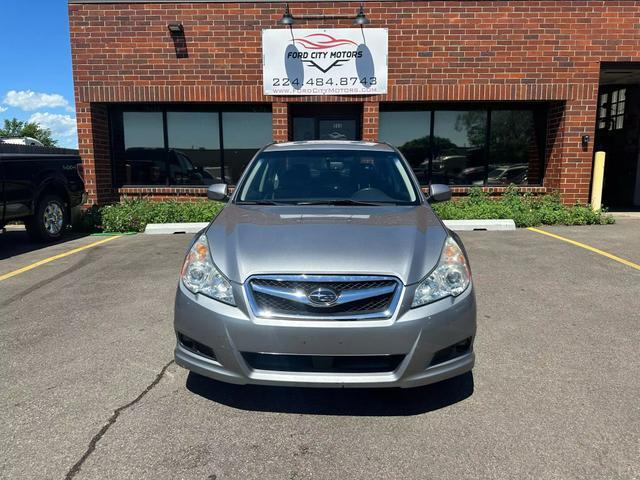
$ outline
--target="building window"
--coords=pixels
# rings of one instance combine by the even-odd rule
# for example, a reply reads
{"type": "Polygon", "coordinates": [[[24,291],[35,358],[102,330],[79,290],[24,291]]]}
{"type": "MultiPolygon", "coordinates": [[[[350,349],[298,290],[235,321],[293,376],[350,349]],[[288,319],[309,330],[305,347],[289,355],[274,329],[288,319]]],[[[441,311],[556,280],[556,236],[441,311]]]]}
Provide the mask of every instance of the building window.
{"type": "Polygon", "coordinates": [[[432,183],[441,183],[455,185],[483,184],[485,175],[486,147],[487,110],[451,111],[435,111],[434,122],[432,174],[430,178],[432,183]]]}
{"type": "Polygon", "coordinates": [[[208,185],[221,182],[236,183],[247,164],[259,148],[270,142],[272,137],[271,114],[268,108],[258,106],[241,109],[187,106],[183,107],[148,105],[115,106],[111,111],[111,127],[114,185],[154,185],[183,186],[208,185]]]}
{"type": "Polygon", "coordinates": [[[534,111],[530,110],[491,110],[488,176],[487,185],[501,185],[505,186],[510,184],[523,185],[541,183],[541,171],[542,160],[541,153],[544,149],[539,131],[544,129],[544,119],[538,119],[534,111]],[[541,123],[540,128],[536,128],[536,122],[541,123]]]}
{"type": "Polygon", "coordinates": [[[184,185],[222,183],[220,142],[219,141],[219,116],[217,112],[184,112],[168,111],[167,116],[168,148],[168,169],[169,175],[168,184],[173,185],[184,185]]]}
{"type": "Polygon", "coordinates": [[[598,129],[605,130],[618,130],[622,129],[624,125],[624,121],[626,94],[626,87],[609,92],[601,93],[599,98],[598,121],[598,129]]]}
{"type": "Polygon", "coordinates": [[[379,138],[397,146],[411,165],[421,184],[440,183],[465,186],[508,185],[539,185],[542,180],[546,118],[546,106],[534,105],[529,108],[523,105],[496,106],[488,105],[482,108],[436,108],[430,109],[419,106],[381,105],[379,138]]]}
{"type": "Polygon", "coordinates": [[[272,141],[272,118],[270,112],[222,112],[225,172],[227,183],[236,184],[247,165],[258,149],[272,141]]]}
{"type": "Polygon", "coordinates": [[[379,138],[397,147],[410,164],[421,184],[427,184],[429,176],[430,142],[431,111],[381,111],[379,119],[379,138]]]}
{"type": "Polygon", "coordinates": [[[167,177],[166,155],[164,149],[163,117],[161,112],[124,112],[122,118],[124,137],[124,154],[122,160],[124,164],[124,173],[127,184],[145,184],[154,185],[166,183],[167,177]]]}

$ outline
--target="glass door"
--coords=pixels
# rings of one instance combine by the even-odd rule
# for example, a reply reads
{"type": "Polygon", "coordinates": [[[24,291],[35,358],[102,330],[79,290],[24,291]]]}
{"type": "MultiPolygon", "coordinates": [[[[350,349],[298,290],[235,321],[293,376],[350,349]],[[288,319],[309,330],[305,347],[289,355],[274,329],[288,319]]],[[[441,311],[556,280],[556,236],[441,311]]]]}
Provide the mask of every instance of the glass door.
{"type": "Polygon", "coordinates": [[[354,105],[337,105],[333,104],[323,105],[303,104],[301,105],[291,105],[290,132],[290,140],[296,141],[313,140],[361,140],[361,120],[362,106],[358,104],[354,105]]]}
{"type": "Polygon", "coordinates": [[[326,119],[320,118],[318,121],[318,139],[323,140],[357,140],[357,123],[356,119],[350,118],[341,118],[326,119]]]}

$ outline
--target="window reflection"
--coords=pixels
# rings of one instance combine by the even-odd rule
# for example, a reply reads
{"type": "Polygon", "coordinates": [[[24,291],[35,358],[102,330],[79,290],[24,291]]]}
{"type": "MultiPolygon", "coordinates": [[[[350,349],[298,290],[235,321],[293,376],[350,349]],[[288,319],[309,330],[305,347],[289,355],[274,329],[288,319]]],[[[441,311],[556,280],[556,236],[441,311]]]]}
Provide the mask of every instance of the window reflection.
{"type": "Polygon", "coordinates": [[[540,167],[540,158],[538,150],[539,140],[536,133],[533,111],[495,110],[491,112],[491,130],[490,153],[487,185],[500,185],[505,186],[510,184],[525,185],[529,184],[529,169],[534,174],[534,178],[538,178],[540,167]]]}
{"type": "Polygon", "coordinates": [[[300,201],[349,199],[374,202],[412,204],[418,199],[416,193],[397,154],[393,152],[358,152],[353,150],[309,151],[303,153],[285,150],[261,154],[244,184],[240,186],[240,201],[273,200],[286,203],[296,203],[300,201]]]}
{"type": "Polygon", "coordinates": [[[316,138],[315,131],[315,117],[302,117],[296,116],[292,118],[293,141],[300,141],[313,140],[316,138]]]}
{"type": "Polygon", "coordinates": [[[486,139],[487,111],[482,110],[468,111],[435,111],[433,144],[434,154],[431,183],[467,185],[484,180],[486,139]]]}
{"type": "Polygon", "coordinates": [[[166,183],[167,174],[166,167],[166,156],[164,147],[163,121],[161,112],[124,112],[122,120],[124,132],[124,173],[127,184],[153,185],[166,183]]]}
{"type": "Polygon", "coordinates": [[[355,140],[357,135],[357,123],[355,119],[318,119],[319,140],[355,140]]]}
{"type": "Polygon", "coordinates": [[[272,116],[270,112],[222,112],[224,156],[226,183],[235,184],[239,179],[246,166],[260,148],[272,141],[272,116]]]}
{"type": "Polygon", "coordinates": [[[429,136],[431,116],[431,111],[381,111],[379,125],[379,137],[381,141],[385,141],[397,147],[410,164],[420,182],[424,184],[428,183],[428,179],[430,140],[429,136]]]}
{"type": "Polygon", "coordinates": [[[245,167],[259,149],[272,140],[272,117],[270,111],[237,111],[221,112],[212,108],[198,111],[194,108],[184,107],[183,112],[165,107],[140,104],[124,109],[113,107],[111,124],[114,182],[120,185],[208,185],[219,182],[236,183],[245,167]]]}
{"type": "Polygon", "coordinates": [[[598,122],[598,129],[618,130],[623,128],[624,124],[624,120],[626,96],[626,88],[622,88],[603,93],[601,93],[599,99],[598,122]]]}
{"type": "Polygon", "coordinates": [[[380,114],[379,135],[380,140],[389,142],[400,150],[411,165],[421,184],[438,183],[467,186],[476,185],[486,185],[505,186],[510,184],[525,185],[536,185],[542,182],[546,120],[546,108],[515,109],[484,109],[473,110],[437,110],[433,112],[426,110],[399,111],[382,110],[380,114]],[[433,118],[433,135],[430,134],[430,118],[433,118]],[[490,119],[489,144],[487,145],[488,123],[490,119]]]}
{"type": "Polygon", "coordinates": [[[169,185],[207,185],[222,181],[221,172],[221,159],[219,137],[218,112],[167,112],[167,123],[169,156],[169,185]]]}

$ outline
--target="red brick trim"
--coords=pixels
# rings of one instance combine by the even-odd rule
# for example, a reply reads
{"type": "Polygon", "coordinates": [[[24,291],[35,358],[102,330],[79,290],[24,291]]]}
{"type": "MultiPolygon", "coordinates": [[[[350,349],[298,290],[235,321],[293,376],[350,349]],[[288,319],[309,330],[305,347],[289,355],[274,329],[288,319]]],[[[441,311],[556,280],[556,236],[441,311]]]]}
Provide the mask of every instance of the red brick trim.
{"type": "MultiPolygon", "coordinates": [[[[544,186],[519,186],[517,190],[521,193],[529,193],[539,195],[550,193],[550,189],[544,186]]],[[[451,189],[454,196],[466,196],[474,187],[466,186],[450,186],[451,189]]],[[[482,191],[489,194],[498,196],[504,194],[508,187],[497,187],[494,186],[490,187],[481,187],[482,191]]],[[[426,186],[420,187],[424,193],[428,194],[430,189],[426,186]]]]}
{"type": "MultiPolygon", "coordinates": [[[[116,189],[121,200],[128,198],[144,198],[154,201],[177,200],[189,200],[193,201],[206,198],[207,187],[171,187],[161,186],[157,187],[149,186],[129,186],[116,189]]],[[[537,195],[549,193],[551,190],[544,186],[521,186],[517,189],[522,193],[531,193],[537,195]]],[[[463,196],[468,194],[473,187],[463,186],[452,186],[451,189],[454,196],[463,196]]],[[[507,189],[507,187],[482,187],[482,191],[497,196],[502,195],[507,189]]],[[[422,191],[428,194],[429,190],[427,186],[422,186],[422,191]]],[[[233,187],[229,190],[233,191],[233,187]]]]}
{"type": "Polygon", "coordinates": [[[284,103],[289,102],[349,102],[360,101],[364,102],[407,101],[518,101],[563,100],[592,97],[598,84],[568,83],[540,84],[506,84],[495,81],[491,84],[431,84],[409,85],[391,85],[385,95],[355,97],[345,96],[292,97],[263,95],[261,85],[219,85],[163,86],[159,85],[139,86],[126,85],[104,86],[90,85],[77,87],[78,101],[108,103],[117,102],[270,102],[284,103]]]}
{"type": "Polygon", "coordinates": [[[157,187],[147,186],[142,187],[136,186],[122,187],[117,189],[118,196],[120,200],[132,198],[142,198],[154,201],[165,201],[169,200],[184,201],[196,201],[206,198],[207,187],[169,187],[161,186],[157,187]]]}
{"type": "Polygon", "coordinates": [[[165,195],[172,194],[179,194],[183,195],[190,194],[198,195],[199,194],[206,194],[207,187],[203,186],[181,187],[161,186],[157,187],[153,186],[127,186],[118,188],[118,195],[151,194],[161,194],[165,195]]]}

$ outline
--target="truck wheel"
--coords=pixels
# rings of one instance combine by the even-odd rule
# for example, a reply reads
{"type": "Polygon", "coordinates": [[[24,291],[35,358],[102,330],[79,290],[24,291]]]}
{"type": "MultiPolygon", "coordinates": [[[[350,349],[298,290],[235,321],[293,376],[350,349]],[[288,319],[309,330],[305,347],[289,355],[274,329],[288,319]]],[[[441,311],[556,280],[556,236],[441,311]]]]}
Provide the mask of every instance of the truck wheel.
{"type": "Polygon", "coordinates": [[[34,240],[50,242],[61,238],[66,228],[68,222],[69,214],[68,210],[61,198],[55,195],[45,195],[38,200],[34,215],[24,222],[27,232],[34,240]]]}

